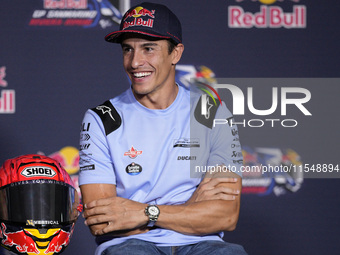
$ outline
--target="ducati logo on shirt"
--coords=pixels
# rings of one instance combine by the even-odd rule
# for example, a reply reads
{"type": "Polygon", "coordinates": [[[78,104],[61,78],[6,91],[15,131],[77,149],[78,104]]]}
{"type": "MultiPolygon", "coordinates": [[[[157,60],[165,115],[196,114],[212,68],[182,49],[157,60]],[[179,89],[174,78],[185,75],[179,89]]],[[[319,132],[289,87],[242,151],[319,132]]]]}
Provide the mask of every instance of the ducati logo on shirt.
{"type": "Polygon", "coordinates": [[[128,156],[133,159],[134,158],[138,157],[137,156],[142,154],[142,151],[139,151],[137,150],[132,146],[130,150],[129,151],[124,153],[124,156],[128,156]]]}

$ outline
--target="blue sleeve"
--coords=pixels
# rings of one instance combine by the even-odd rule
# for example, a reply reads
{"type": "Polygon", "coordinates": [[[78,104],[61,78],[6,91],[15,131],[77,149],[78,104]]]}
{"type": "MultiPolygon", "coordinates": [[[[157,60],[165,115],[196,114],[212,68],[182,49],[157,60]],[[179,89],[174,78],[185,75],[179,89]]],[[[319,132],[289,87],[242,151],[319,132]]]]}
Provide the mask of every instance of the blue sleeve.
{"type": "Polygon", "coordinates": [[[238,131],[237,127],[234,123],[233,117],[231,113],[223,102],[223,103],[218,109],[215,116],[214,126],[213,126],[211,134],[211,153],[208,162],[209,166],[223,165],[231,171],[234,172],[242,177],[241,168],[243,164],[243,159],[241,147],[239,139],[238,131]]]}
{"type": "Polygon", "coordinates": [[[88,110],[85,114],[82,124],[80,136],[80,144],[79,153],[80,157],[79,164],[80,169],[79,178],[79,185],[88,184],[99,183],[112,184],[116,185],[116,178],[115,174],[114,167],[111,157],[104,126],[99,116],[91,110],[88,110]]]}

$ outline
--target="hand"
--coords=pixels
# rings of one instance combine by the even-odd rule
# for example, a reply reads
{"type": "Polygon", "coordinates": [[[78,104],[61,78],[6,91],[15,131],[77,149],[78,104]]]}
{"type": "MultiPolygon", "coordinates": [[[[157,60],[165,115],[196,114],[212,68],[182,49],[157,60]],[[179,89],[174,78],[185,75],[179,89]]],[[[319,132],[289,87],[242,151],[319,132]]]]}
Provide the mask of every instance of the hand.
{"type": "Polygon", "coordinates": [[[100,235],[105,234],[111,232],[117,232],[111,234],[117,234],[121,235],[123,230],[127,235],[132,234],[144,232],[149,231],[141,226],[147,225],[148,219],[144,212],[145,208],[147,205],[127,199],[115,196],[113,197],[95,200],[85,204],[85,210],[83,215],[85,218],[85,224],[89,226],[100,224],[104,225],[95,231],[94,235],[100,235]]]}
{"type": "Polygon", "coordinates": [[[201,201],[214,200],[223,200],[230,201],[235,200],[238,195],[240,194],[240,190],[232,188],[240,179],[241,178],[231,177],[225,178],[227,177],[216,178],[218,177],[210,178],[205,177],[202,181],[197,188],[191,197],[185,204],[188,204],[201,201]]]}

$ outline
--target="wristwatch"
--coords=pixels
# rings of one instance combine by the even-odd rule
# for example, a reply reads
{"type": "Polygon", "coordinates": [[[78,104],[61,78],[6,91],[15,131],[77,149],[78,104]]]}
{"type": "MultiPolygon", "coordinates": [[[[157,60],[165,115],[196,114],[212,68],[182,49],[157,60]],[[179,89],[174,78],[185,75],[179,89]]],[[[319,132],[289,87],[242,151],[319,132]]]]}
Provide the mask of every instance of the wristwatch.
{"type": "Polygon", "coordinates": [[[147,225],[149,227],[153,227],[157,221],[157,220],[159,216],[160,212],[159,208],[155,205],[148,205],[145,209],[145,215],[149,217],[149,221],[147,225]]]}

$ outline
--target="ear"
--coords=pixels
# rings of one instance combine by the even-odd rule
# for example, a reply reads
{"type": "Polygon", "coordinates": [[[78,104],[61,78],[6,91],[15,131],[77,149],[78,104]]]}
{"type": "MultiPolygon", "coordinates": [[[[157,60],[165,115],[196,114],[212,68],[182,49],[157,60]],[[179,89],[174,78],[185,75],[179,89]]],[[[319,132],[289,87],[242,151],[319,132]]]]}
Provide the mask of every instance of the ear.
{"type": "Polygon", "coordinates": [[[175,65],[178,63],[181,58],[182,54],[184,50],[184,45],[180,43],[173,49],[173,52],[171,53],[173,56],[172,64],[175,65]]]}

